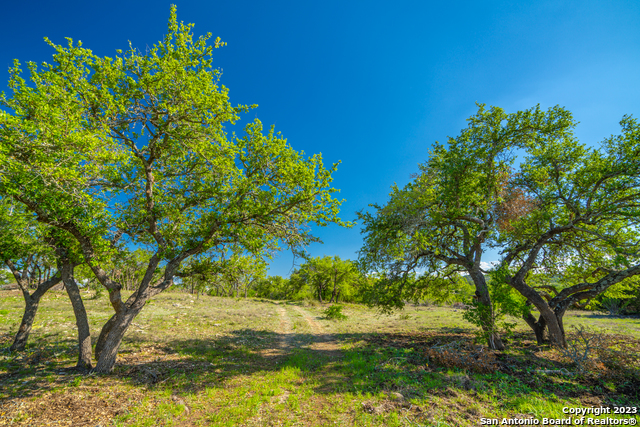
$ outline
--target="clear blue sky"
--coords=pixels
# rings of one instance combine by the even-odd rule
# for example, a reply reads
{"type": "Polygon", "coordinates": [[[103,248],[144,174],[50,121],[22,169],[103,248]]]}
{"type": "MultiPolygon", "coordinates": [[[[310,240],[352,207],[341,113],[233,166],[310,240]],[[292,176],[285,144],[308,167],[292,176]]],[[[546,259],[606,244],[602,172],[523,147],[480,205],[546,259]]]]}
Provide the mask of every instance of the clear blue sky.
{"type": "MultiPolygon", "coordinates": [[[[540,104],[544,107],[563,105],[581,122],[576,133],[583,142],[594,143],[619,131],[618,122],[624,114],[640,115],[640,1],[460,1],[456,2],[400,1],[175,1],[166,3],[155,1],[115,1],[103,2],[74,2],[56,1],[5,2],[0,19],[0,88],[5,88],[12,59],[41,62],[51,59],[52,51],[42,40],[46,36],[61,45],[68,36],[100,55],[114,56],[116,48],[127,49],[129,40],[142,51],[164,36],[171,3],[177,4],[178,20],[194,24],[196,36],[210,32],[229,44],[215,52],[215,65],[223,69],[222,83],[229,88],[232,104],[260,104],[250,115],[259,117],[265,125],[275,124],[294,148],[310,154],[321,152],[326,162],[343,161],[333,183],[345,200],[340,217],[349,220],[370,203],[385,203],[392,183],[406,184],[434,141],[457,135],[478,102],[499,106],[510,112],[540,104]]],[[[354,259],[362,243],[359,226],[349,230],[333,227],[314,230],[326,243],[309,247],[312,256],[333,255],[354,259]]],[[[285,252],[271,264],[270,274],[289,275],[293,258],[285,252]]]]}

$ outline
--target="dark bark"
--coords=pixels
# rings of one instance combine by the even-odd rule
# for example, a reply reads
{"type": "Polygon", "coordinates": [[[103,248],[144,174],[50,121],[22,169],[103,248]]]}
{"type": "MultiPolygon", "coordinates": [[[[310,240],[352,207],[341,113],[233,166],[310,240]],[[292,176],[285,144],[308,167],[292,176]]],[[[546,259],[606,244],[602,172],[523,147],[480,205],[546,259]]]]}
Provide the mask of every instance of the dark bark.
{"type": "Polygon", "coordinates": [[[115,323],[116,314],[115,314],[103,325],[95,347],[95,360],[99,360],[101,354],[106,342],[108,335],[115,323]]]}
{"type": "Polygon", "coordinates": [[[134,319],[139,313],[144,305],[137,304],[130,308],[126,308],[113,316],[109,320],[102,331],[96,347],[96,352],[97,362],[93,371],[99,373],[110,373],[115,365],[117,355],[122,342],[123,337],[134,319]]]}
{"type": "Polygon", "coordinates": [[[539,342],[537,329],[544,331],[544,327],[548,325],[549,339],[556,345],[566,348],[566,339],[563,321],[563,317],[567,309],[573,304],[582,300],[594,297],[604,292],[611,286],[627,278],[640,274],[640,263],[621,271],[611,272],[594,283],[580,283],[564,289],[556,296],[549,301],[545,300],[536,290],[528,286],[522,279],[521,275],[517,275],[511,278],[510,284],[537,307],[540,313],[540,319],[532,324],[530,320],[524,319],[534,331],[539,342]]]}
{"type": "Polygon", "coordinates": [[[95,353],[97,362],[93,372],[102,373],[110,373],[113,369],[115,365],[116,359],[123,337],[134,319],[140,312],[150,298],[165,290],[173,284],[173,274],[179,265],[177,262],[167,268],[173,269],[166,273],[165,279],[158,283],[154,286],[150,286],[148,282],[144,282],[140,284],[139,289],[130,296],[127,301],[117,306],[117,311],[107,322],[102,329],[96,345],[95,353]]]}
{"type": "Polygon", "coordinates": [[[334,284],[331,297],[329,303],[333,303],[335,301],[337,304],[337,280],[334,280],[334,284]]]}
{"type": "Polygon", "coordinates": [[[543,317],[540,316],[537,321],[534,316],[530,313],[526,313],[523,318],[527,324],[531,327],[535,334],[538,345],[544,344],[545,340],[544,336],[546,328],[546,323],[543,317]]]}
{"type": "Polygon", "coordinates": [[[565,348],[566,346],[566,342],[564,330],[562,327],[562,322],[558,318],[545,299],[534,289],[527,285],[518,274],[510,279],[510,284],[524,296],[530,302],[537,308],[540,313],[540,319],[538,323],[542,324],[542,319],[548,330],[549,338],[553,344],[565,348]]]}
{"type": "Polygon", "coordinates": [[[24,274],[19,273],[16,267],[11,261],[5,261],[6,265],[8,266],[17,282],[18,285],[22,292],[25,303],[25,308],[20,326],[12,344],[9,349],[12,351],[20,351],[24,350],[35,319],[41,298],[47,291],[61,281],[60,274],[57,274],[46,281],[38,284],[36,290],[30,295],[29,288],[28,277],[24,274]]]}
{"type": "Polygon", "coordinates": [[[25,308],[20,326],[16,335],[13,343],[10,347],[10,351],[20,351],[24,350],[36,315],[39,303],[39,298],[30,297],[25,299],[25,308]]]}

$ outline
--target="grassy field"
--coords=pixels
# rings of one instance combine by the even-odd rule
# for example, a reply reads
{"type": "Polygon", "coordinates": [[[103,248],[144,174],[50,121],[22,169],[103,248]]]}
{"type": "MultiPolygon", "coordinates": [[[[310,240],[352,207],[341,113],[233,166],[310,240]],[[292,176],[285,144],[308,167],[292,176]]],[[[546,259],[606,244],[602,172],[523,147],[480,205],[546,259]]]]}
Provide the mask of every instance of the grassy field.
{"type": "MultiPolygon", "coordinates": [[[[64,292],[50,292],[43,300],[27,350],[19,354],[0,350],[0,425],[149,426],[472,426],[481,424],[481,418],[538,418],[569,418],[561,409],[607,406],[640,406],[640,318],[615,318],[592,313],[570,312],[565,321],[568,332],[580,323],[601,338],[583,372],[555,349],[537,346],[532,333],[523,328],[507,339],[508,349],[503,352],[492,352],[475,339],[475,329],[462,318],[462,310],[440,307],[411,307],[389,316],[358,305],[344,305],[345,321],[326,320],[322,313],[326,307],[316,304],[205,297],[178,293],[163,293],[146,306],[127,333],[113,374],[107,376],[81,375],[65,369],[76,363],[76,332],[70,304],[64,292]]],[[[16,292],[4,291],[0,293],[0,348],[8,347],[19,323],[24,303],[16,292]]],[[[93,299],[85,298],[94,338],[111,313],[106,298],[93,299]]]]}

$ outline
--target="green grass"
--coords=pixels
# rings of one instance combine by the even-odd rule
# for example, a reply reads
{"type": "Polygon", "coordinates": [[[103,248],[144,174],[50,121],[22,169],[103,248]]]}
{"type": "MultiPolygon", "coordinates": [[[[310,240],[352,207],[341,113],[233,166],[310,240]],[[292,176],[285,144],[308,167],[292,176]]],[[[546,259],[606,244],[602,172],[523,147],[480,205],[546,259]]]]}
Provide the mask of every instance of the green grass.
{"type": "MultiPolygon", "coordinates": [[[[0,425],[44,425],[73,420],[89,425],[138,426],[202,426],[271,425],[308,426],[348,425],[367,426],[478,426],[480,418],[527,417],[565,418],[562,407],[586,407],[613,404],[638,405],[638,366],[571,376],[537,374],[535,369],[575,369],[553,349],[537,346],[527,328],[517,330],[507,351],[492,356],[500,369],[490,372],[477,372],[473,365],[439,363],[432,348],[455,343],[456,353],[480,354],[473,327],[464,320],[460,309],[413,306],[387,317],[360,305],[343,304],[344,320],[337,322],[325,318],[326,305],[298,303],[286,304],[263,300],[242,300],[193,296],[180,293],[162,293],[142,311],[127,333],[113,374],[106,376],[83,376],[61,369],[75,365],[75,325],[70,304],[63,293],[51,292],[44,297],[27,350],[18,354],[0,350],[0,425]],[[280,316],[281,309],[286,313],[286,323],[280,316]]],[[[570,312],[565,322],[569,328],[579,322],[611,334],[622,334],[638,349],[640,319],[618,318],[570,312]]],[[[22,302],[18,293],[0,292],[0,347],[7,347],[22,315],[22,302]]],[[[85,299],[94,341],[101,325],[112,315],[105,297],[95,300],[85,299]]]]}

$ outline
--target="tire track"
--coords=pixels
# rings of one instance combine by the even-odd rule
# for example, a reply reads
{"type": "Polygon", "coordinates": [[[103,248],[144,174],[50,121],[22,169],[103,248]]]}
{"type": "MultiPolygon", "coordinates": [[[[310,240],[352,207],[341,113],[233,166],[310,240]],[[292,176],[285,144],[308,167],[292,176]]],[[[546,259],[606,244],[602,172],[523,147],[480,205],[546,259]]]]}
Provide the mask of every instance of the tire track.
{"type": "Polygon", "coordinates": [[[333,358],[340,357],[341,355],[341,346],[334,335],[329,333],[326,333],[324,329],[314,318],[314,316],[302,308],[297,306],[292,306],[295,311],[302,315],[309,326],[313,334],[314,342],[310,347],[311,349],[323,352],[333,358]]]}
{"type": "Polygon", "coordinates": [[[277,312],[279,319],[278,329],[274,332],[278,335],[277,344],[275,348],[266,349],[261,352],[263,357],[280,357],[290,353],[293,336],[292,334],[293,328],[293,324],[284,306],[278,305],[277,312]]]}

